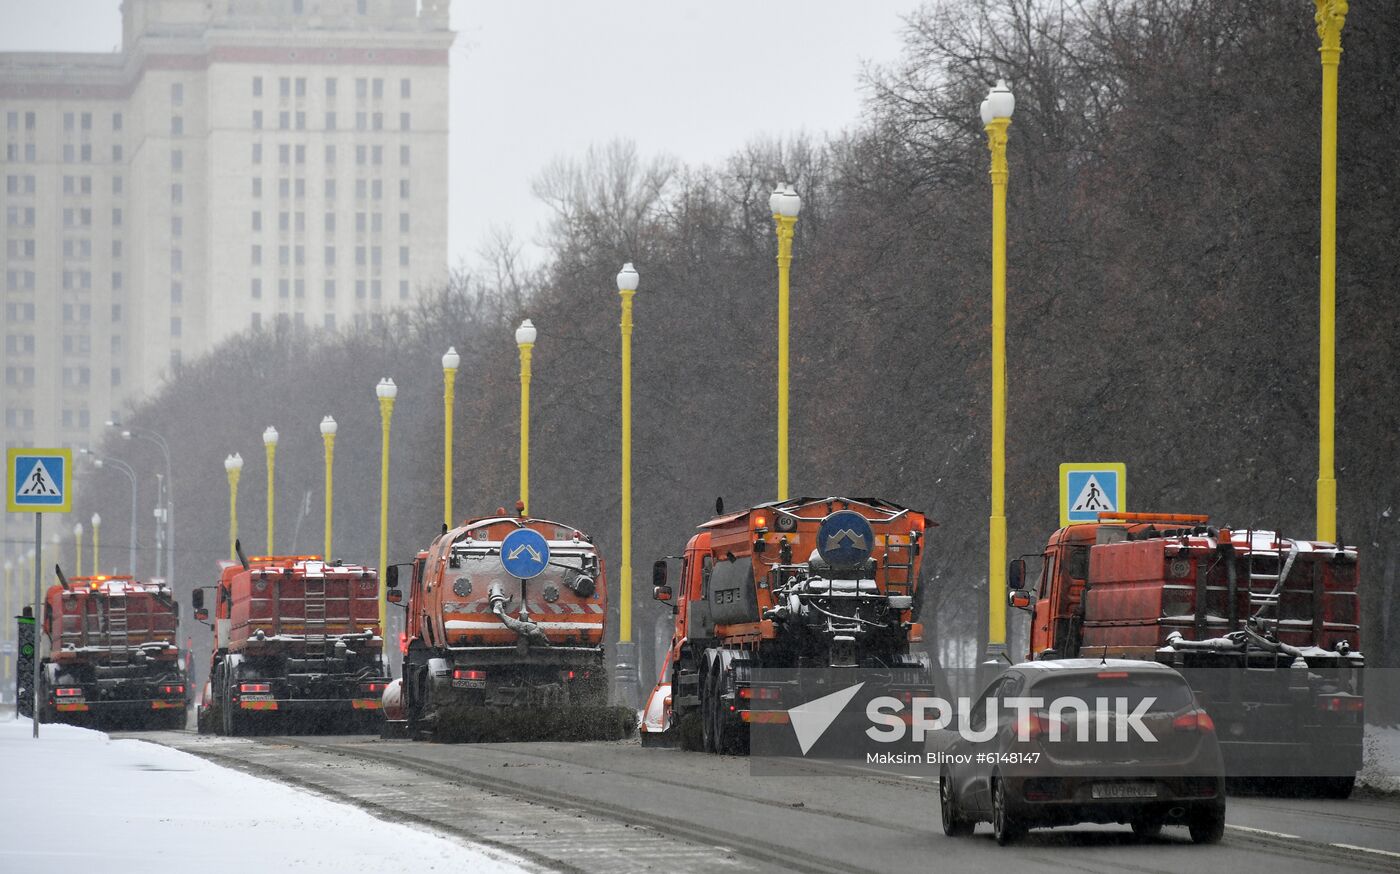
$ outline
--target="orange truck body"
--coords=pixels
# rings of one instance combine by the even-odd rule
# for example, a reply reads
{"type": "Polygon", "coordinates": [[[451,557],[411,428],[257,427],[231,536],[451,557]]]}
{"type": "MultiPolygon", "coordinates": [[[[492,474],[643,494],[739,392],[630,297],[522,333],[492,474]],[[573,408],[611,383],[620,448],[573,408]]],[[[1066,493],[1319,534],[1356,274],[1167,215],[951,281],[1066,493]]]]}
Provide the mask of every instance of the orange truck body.
{"type": "Polygon", "coordinates": [[[267,719],[276,714],[323,717],[360,731],[378,718],[381,696],[388,682],[378,618],[380,583],[376,570],[368,567],[325,562],[314,556],[255,556],[243,563],[223,567],[215,592],[215,643],[210,674],[210,695],[219,712],[219,721],[214,727],[235,735],[246,730],[254,714],[267,719]]]}
{"type": "Polygon", "coordinates": [[[41,692],[48,718],[70,721],[103,721],[107,717],[128,717],[137,724],[160,727],[183,727],[186,703],[186,676],[178,645],[178,609],[168,585],[142,582],[123,576],[70,577],[64,585],[51,586],[45,595],[44,645],[41,692]]]}
{"type": "Polygon", "coordinates": [[[667,731],[708,705],[707,712],[728,714],[715,724],[706,720],[703,746],[713,751],[743,751],[748,723],[784,714],[749,709],[749,675],[754,668],[892,668],[899,690],[929,692],[933,684],[927,656],[912,652],[909,644],[921,641],[922,627],[916,620],[924,535],[931,523],[920,513],[875,498],[801,498],[766,504],[711,519],[689,541],[682,556],[656,563],[654,597],[674,603],[674,629],[666,663],[652,696],[670,700],[669,713],[660,720],[667,731]],[[839,568],[828,559],[833,538],[820,539],[824,523],[836,513],[854,513],[865,519],[873,539],[858,566],[839,568]],[[679,560],[679,579],[675,590],[668,584],[669,566],[679,560]]]}
{"type": "Polygon", "coordinates": [[[404,675],[386,697],[414,730],[431,725],[443,708],[599,704],[606,701],[607,685],[603,648],[608,610],[606,579],[602,560],[590,537],[574,527],[543,519],[498,515],[471,519],[439,536],[413,563],[407,606],[404,675]],[[501,542],[510,532],[523,527],[539,532],[549,545],[550,563],[538,577],[521,581],[505,571],[501,561],[501,542]]]}
{"type": "Polygon", "coordinates": [[[1359,610],[1360,571],[1355,548],[1285,537],[1273,531],[1210,527],[1206,516],[1103,513],[1100,522],[1070,525],[1053,532],[1042,555],[1039,575],[1026,580],[1024,559],[1011,563],[1012,604],[1032,612],[1029,659],[1096,657],[1141,659],[1167,664],[1183,672],[1209,711],[1219,731],[1228,769],[1240,776],[1343,776],[1360,768],[1363,706],[1359,610]]]}

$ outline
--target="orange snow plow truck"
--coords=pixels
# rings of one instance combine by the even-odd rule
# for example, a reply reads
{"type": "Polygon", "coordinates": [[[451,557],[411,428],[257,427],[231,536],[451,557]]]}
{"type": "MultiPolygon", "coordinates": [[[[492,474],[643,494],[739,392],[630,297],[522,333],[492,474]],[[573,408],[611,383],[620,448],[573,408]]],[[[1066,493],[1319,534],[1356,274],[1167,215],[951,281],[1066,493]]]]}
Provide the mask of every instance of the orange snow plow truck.
{"type": "MultiPolygon", "coordinates": [[[[620,736],[629,732],[636,715],[607,706],[608,686],[603,647],[607,613],[607,591],[602,560],[590,537],[574,527],[543,519],[508,516],[500,509],[495,516],[472,519],[442,533],[411,565],[403,677],[393,682],[384,697],[387,735],[445,740],[576,739],[620,736]]],[[[397,566],[388,568],[390,601],[401,602],[397,566]]]]}
{"type": "Polygon", "coordinates": [[[1043,553],[1038,574],[1027,578],[1025,558],[1012,561],[1008,577],[1010,605],[1032,613],[1029,659],[1098,657],[1140,659],[1169,665],[1183,674],[1214,721],[1228,776],[1286,782],[1288,791],[1345,798],[1362,763],[1364,658],[1361,653],[1358,555],[1354,547],[1285,537],[1274,531],[1210,527],[1208,516],[1142,513],[1101,513],[1097,522],[1073,524],[1053,532],[1043,553]]]}
{"type": "MultiPolygon", "coordinates": [[[[321,560],[318,556],[244,556],[240,546],[237,551],[241,563],[225,567],[215,588],[214,647],[208,685],[198,721],[200,731],[239,735],[273,725],[283,734],[319,726],[347,732],[378,731],[382,695],[388,683],[378,618],[379,579],[375,569],[321,560]]],[[[207,619],[203,589],[196,589],[193,598],[197,619],[207,619]]]]}
{"type": "Polygon", "coordinates": [[[754,684],[754,669],[837,668],[880,668],[889,678],[886,695],[932,695],[933,677],[927,654],[911,652],[909,644],[922,641],[922,627],[916,620],[924,531],[930,524],[922,514],[876,498],[799,498],[755,507],[714,518],[692,536],[682,556],[656,562],[653,572],[654,598],[675,604],[674,632],[663,672],[647,706],[642,739],[647,744],[677,741],[684,747],[724,753],[747,753],[752,722],[780,720],[787,714],[769,705],[780,704],[785,691],[776,683],[754,684]],[[677,592],[669,583],[672,564],[678,564],[677,592]]]}
{"type": "Polygon", "coordinates": [[[42,720],[106,726],[122,723],[133,727],[175,729],[184,728],[186,713],[186,676],[178,645],[178,607],[165,583],[137,581],[127,576],[100,576],[65,578],[58,570],[59,584],[48,588],[44,604],[41,676],[41,716],[42,720]]]}

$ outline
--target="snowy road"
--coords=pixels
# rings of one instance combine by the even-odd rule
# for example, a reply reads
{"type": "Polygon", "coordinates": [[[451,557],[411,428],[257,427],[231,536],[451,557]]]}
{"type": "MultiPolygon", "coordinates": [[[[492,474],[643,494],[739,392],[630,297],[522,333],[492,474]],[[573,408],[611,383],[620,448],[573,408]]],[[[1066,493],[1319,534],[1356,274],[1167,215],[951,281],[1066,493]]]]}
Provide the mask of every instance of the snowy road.
{"type": "Polygon", "coordinates": [[[245,874],[250,871],[379,872],[400,870],[510,874],[537,869],[505,854],[377,818],[362,810],[302,790],[249,776],[168,747],[133,739],[111,739],[99,732],[62,725],[44,725],[36,742],[29,720],[0,719],[0,758],[4,775],[0,790],[0,872],[42,871],[48,874],[118,874],[157,871],[245,874]]]}
{"type": "Polygon", "coordinates": [[[1019,871],[1170,872],[1189,870],[1267,870],[1274,874],[1332,869],[1394,871],[1400,864],[1400,800],[1368,798],[1334,801],[1231,797],[1226,839],[1218,846],[1192,846],[1182,829],[1167,829],[1159,839],[1137,840],[1126,827],[1084,827],[1034,832],[1020,845],[998,849],[985,826],[972,839],[945,839],[939,828],[936,787],[923,781],[856,772],[798,777],[753,777],[746,760],[640,747],[635,743],[444,745],[354,737],[225,739],[161,732],[151,738],[255,773],[271,775],[358,803],[380,813],[509,850],[545,867],[577,872],[852,871],[1015,869],[1019,871]]]}

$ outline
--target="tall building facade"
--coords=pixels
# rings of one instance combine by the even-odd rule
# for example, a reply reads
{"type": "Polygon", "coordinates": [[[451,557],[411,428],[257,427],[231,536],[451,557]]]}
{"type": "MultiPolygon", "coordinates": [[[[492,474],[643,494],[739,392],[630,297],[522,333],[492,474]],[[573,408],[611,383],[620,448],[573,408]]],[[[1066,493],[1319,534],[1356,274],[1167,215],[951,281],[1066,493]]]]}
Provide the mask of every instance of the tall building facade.
{"type": "Polygon", "coordinates": [[[0,194],[4,380],[0,392],[5,445],[83,445],[96,442],[105,421],[157,387],[176,363],[203,354],[232,333],[282,322],[321,330],[364,325],[446,278],[449,0],[123,0],[123,49],[112,53],[0,53],[0,119],[4,148],[0,194]]]}

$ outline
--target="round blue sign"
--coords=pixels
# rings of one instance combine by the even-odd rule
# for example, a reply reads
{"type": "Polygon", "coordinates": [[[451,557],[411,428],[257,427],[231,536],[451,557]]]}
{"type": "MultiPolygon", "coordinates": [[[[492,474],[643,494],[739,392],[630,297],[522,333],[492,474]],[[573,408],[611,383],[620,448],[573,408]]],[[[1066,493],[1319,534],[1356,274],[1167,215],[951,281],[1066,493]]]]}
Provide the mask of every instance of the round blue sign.
{"type": "Polygon", "coordinates": [[[518,528],[506,536],[501,543],[501,561],[506,571],[514,577],[524,580],[533,578],[543,572],[548,564],[550,556],[548,542],[542,534],[530,528],[518,528]]]}
{"type": "Polygon", "coordinates": [[[841,510],[828,515],[821,523],[818,533],[818,552],[829,565],[836,568],[854,568],[864,564],[871,554],[874,544],[874,533],[869,521],[859,513],[849,510],[841,510]]]}

